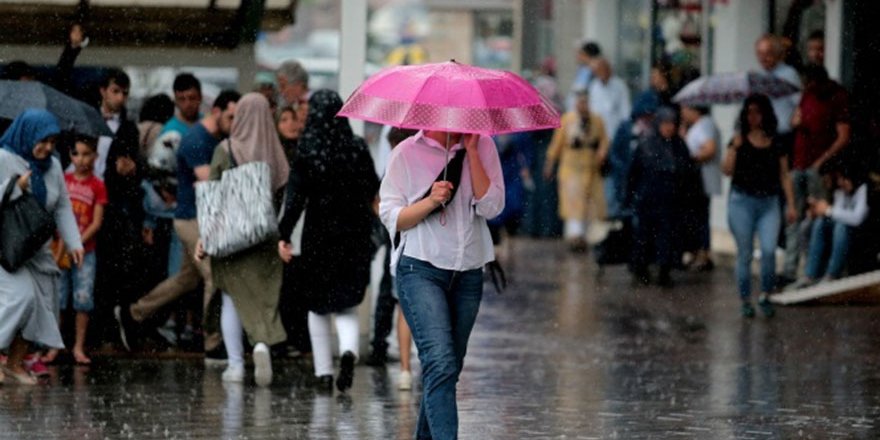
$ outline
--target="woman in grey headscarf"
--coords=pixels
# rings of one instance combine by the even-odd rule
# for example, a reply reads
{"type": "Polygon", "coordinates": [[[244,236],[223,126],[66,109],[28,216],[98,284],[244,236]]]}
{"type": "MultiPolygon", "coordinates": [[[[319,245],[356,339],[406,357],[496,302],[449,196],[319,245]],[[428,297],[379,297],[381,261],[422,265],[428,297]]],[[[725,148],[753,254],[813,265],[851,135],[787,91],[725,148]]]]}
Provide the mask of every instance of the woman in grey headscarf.
{"type": "MultiPolygon", "coordinates": [[[[15,185],[9,200],[17,200],[26,190],[53,216],[61,236],[75,263],[80,264],[83,257],[83,248],[77,224],[73,214],[60,162],[52,156],[55,139],[60,132],[56,118],[44,110],[28,109],[18,116],[0,139],[0,195],[4,194],[9,185],[15,185]]],[[[48,242],[20,268],[11,273],[0,266],[0,349],[9,349],[9,356],[0,376],[7,383],[33,385],[38,382],[25,368],[23,361],[28,349],[28,342],[38,343],[51,348],[64,348],[57,321],[57,283],[60,272],[51,253],[48,242]]]]}
{"type": "MultiPolygon", "coordinates": [[[[243,349],[241,331],[242,325],[254,346],[255,382],[261,386],[268,386],[273,379],[269,346],[285,341],[286,335],[278,311],[278,304],[284,268],[276,255],[276,240],[272,239],[227,257],[212,258],[211,265],[214,286],[224,292],[221,316],[221,326],[230,364],[222,375],[225,381],[242,382],[244,374],[243,349]]],[[[276,207],[280,207],[281,196],[288,179],[289,165],[279,139],[267,99],[260,93],[249,93],[238,100],[229,139],[217,145],[210,167],[210,179],[219,180],[223,172],[235,166],[253,162],[264,162],[270,167],[272,187],[276,194],[276,207]]],[[[196,254],[201,256],[202,252],[198,249],[196,254]]]]}

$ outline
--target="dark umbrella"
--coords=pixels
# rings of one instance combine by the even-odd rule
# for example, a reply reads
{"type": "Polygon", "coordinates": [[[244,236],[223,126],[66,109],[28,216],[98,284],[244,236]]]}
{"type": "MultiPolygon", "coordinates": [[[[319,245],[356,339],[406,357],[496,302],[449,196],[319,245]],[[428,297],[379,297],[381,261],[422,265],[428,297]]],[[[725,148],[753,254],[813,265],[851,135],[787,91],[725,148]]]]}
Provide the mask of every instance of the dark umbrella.
{"type": "Polygon", "coordinates": [[[97,110],[81,101],[72,98],[45,84],[34,81],[20,81],[0,80],[0,117],[13,119],[24,110],[30,108],[45,109],[56,116],[62,129],[75,131],[82,134],[96,138],[100,136],[113,136],[113,134],[97,110]]]}

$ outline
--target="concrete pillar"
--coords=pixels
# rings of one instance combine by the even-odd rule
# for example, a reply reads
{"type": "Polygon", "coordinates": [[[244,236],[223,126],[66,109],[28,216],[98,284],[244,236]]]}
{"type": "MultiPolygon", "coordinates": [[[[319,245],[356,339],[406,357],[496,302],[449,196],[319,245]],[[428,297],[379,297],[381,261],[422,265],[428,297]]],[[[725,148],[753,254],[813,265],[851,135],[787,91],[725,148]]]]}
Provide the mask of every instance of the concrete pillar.
{"type": "Polygon", "coordinates": [[[583,4],[585,0],[556,0],[553,6],[553,28],[555,32],[554,43],[554,53],[557,65],[557,71],[559,90],[563,96],[568,93],[574,78],[577,67],[576,62],[576,52],[584,38],[583,4]]]}
{"type": "Polygon", "coordinates": [[[843,54],[843,46],[844,0],[826,0],[825,25],[825,66],[828,71],[830,77],[838,81],[842,78],[841,73],[843,54]]]}
{"type": "Polygon", "coordinates": [[[619,40],[620,8],[617,0],[585,0],[583,10],[583,33],[584,40],[590,40],[598,42],[606,59],[610,61],[613,67],[619,65],[619,40]]]}
{"type": "MultiPolygon", "coordinates": [[[[754,51],[754,42],[769,29],[768,24],[769,0],[751,0],[749,1],[732,1],[715,3],[710,19],[714,34],[712,40],[712,73],[733,72],[756,70],[759,66],[754,51]]],[[[713,116],[720,131],[723,147],[732,138],[734,125],[740,109],[740,105],[718,105],[713,107],[713,116]]],[[[727,231],[727,220],[726,203],[729,186],[729,179],[725,179],[723,195],[712,199],[711,224],[713,228],[727,231]]],[[[726,148],[722,148],[722,154],[726,153],[726,148]]]]}
{"type": "MultiPolygon", "coordinates": [[[[341,8],[341,38],[339,70],[339,92],[343,99],[347,99],[356,88],[363,82],[365,73],[366,53],[367,18],[367,0],[346,0],[345,7],[341,8]]],[[[352,130],[358,135],[364,135],[364,125],[362,121],[351,119],[352,130]]]]}

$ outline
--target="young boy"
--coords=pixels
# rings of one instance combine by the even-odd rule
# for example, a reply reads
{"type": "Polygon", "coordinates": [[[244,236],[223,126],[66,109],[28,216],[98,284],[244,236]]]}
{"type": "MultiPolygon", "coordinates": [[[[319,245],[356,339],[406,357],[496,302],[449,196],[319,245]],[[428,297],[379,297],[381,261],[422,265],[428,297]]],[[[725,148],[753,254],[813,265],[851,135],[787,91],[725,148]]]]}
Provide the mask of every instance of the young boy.
{"type": "MultiPolygon", "coordinates": [[[[60,310],[64,310],[71,296],[73,308],[76,312],[75,328],[76,332],[73,356],[77,364],[90,364],[91,360],[85,353],[84,346],[90,313],[94,308],[94,291],[96,262],[95,251],[95,239],[103,220],[104,208],[107,203],[107,193],[104,183],[94,175],[94,167],[97,157],[97,139],[79,136],[76,140],[74,147],[70,152],[73,171],[65,174],[65,180],[71,201],[73,212],[79,227],[85,252],[82,266],[63,270],[59,286],[59,296],[60,310]]],[[[57,355],[57,350],[51,350],[44,359],[51,362],[57,355]]]]}

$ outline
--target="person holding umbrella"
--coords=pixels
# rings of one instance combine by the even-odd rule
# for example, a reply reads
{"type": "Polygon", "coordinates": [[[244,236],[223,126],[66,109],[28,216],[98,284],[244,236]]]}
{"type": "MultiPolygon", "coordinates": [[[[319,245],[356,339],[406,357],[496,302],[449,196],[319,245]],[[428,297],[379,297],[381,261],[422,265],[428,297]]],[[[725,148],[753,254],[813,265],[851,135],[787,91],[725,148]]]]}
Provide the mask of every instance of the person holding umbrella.
{"type": "Polygon", "coordinates": [[[454,61],[443,63],[389,68],[373,76],[358,88],[337,115],[369,120],[398,127],[420,129],[418,133],[400,143],[392,152],[380,190],[379,215],[394,243],[390,269],[396,278],[400,304],[417,346],[422,367],[423,392],[415,438],[454,439],[458,437],[456,385],[463,366],[468,341],[478,313],[483,287],[482,267],[495,259],[487,220],[497,216],[504,208],[505,189],[498,152],[490,135],[559,127],[560,114],[530,84],[515,74],[463,65],[454,61]]]}
{"type": "MultiPolygon", "coordinates": [[[[52,156],[55,139],[61,131],[56,118],[45,110],[29,109],[17,116],[0,140],[0,195],[13,185],[10,200],[14,200],[28,192],[52,215],[74,263],[81,266],[84,253],[77,222],[74,217],[60,162],[52,156]]],[[[3,369],[6,383],[34,385],[38,382],[25,368],[23,361],[30,343],[37,343],[52,348],[64,348],[57,321],[57,284],[60,272],[47,243],[20,268],[11,273],[0,266],[0,349],[9,349],[9,357],[3,369]]]]}
{"type": "MultiPolygon", "coordinates": [[[[391,264],[396,271],[400,303],[412,331],[422,364],[424,393],[418,421],[417,438],[457,439],[456,383],[461,372],[469,338],[478,313],[483,287],[482,267],[494,259],[494,250],[486,221],[498,215],[504,207],[504,184],[498,154],[491,137],[440,131],[422,131],[403,142],[393,151],[380,191],[380,217],[392,236],[402,235],[391,264]],[[442,179],[447,148],[455,158],[461,158],[459,183],[442,179]]],[[[448,174],[459,174],[454,169],[448,174]]]]}

